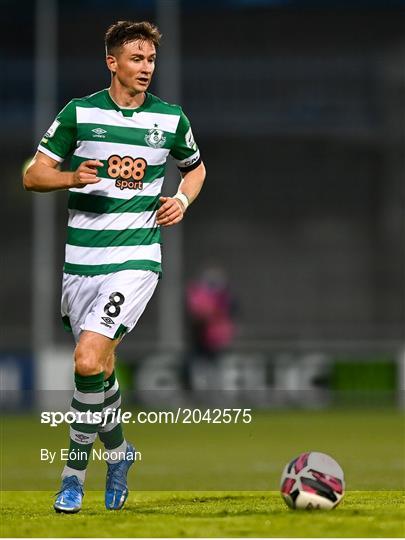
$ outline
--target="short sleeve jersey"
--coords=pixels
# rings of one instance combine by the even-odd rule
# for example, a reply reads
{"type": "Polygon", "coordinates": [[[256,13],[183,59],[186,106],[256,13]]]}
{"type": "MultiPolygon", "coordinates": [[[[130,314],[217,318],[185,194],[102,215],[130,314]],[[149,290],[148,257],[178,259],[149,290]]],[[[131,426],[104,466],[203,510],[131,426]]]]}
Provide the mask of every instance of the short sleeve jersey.
{"type": "Polygon", "coordinates": [[[72,100],[58,115],[39,144],[38,150],[60,162],[71,155],[70,169],[75,170],[84,160],[99,159],[104,165],[97,170],[101,182],[70,190],[68,205],[69,216],[64,271],[71,274],[88,275],[104,274],[127,269],[137,269],[161,272],[161,250],[160,227],[156,225],[156,214],[159,204],[166,164],[169,154],[174,158],[180,171],[186,172],[198,166],[201,161],[199,150],[194,140],[190,124],[180,106],[169,104],[147,92],[144,104],[135,109],[119,108],[106,89],[86,97],[72,100]]]}

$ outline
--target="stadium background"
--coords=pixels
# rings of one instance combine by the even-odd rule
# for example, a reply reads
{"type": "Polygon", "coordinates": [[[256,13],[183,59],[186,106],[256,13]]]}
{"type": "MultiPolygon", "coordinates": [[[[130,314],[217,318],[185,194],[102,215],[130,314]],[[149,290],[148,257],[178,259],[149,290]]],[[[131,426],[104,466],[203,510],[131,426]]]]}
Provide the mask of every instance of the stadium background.
{"type": "MultiPolygon", "coordinates": [[[[1,5],[10,17],[2,32],[2,119],[0,137],[3,154],[2,241],[5,251],[3,262],[0,366],[3,408],[21,411],[24,415],[3,421],[7,441],[2,449],[7,489],[52,489],[58,468],[44,474],[45,484],[36,488],[35,454],[23,464],[18,449],[24,429],[33,424],[26,413],[56,399],[55,392],[29,392],[33,389],[70,388],[72,342],[59,321],[59,282],[64,253],[67,195],[63,192],[47,195],[26,194],[21,187],[21,169],[57,112],[70,98],[88,94],[109,85],[109,75],[104,65],[102,39],[106,27],[115,20],[132,18],[157,20],[165,34],[151,91],[168,100],[175,94],[190,119],[208,171],[205,187],[180,229],[164,232],[165,277],[137,328],[124,341],[119,350],[122,382],[134,406],[253,406],[259,416],[249,435],[252,446],[241,447],[229,462],[229,476],[218,475],[218,464],[229,460],[226,432],[219,430],[218,438],[193,426],[197,468],[181,453],[185,467],[175,481],[170,475],[157,476],[146,464],[140,477],[143,489],[275,489],[281,466],[297,452],[313,446],[336,455],[355,480],[353,489],[404,489],[404,426],[398,408],[404,407],[405,305],[404,191],[405,62],[404,1],[313,2],[236,0],[178,2],[106,1],[57,1],[56,72],[46,71],[46,58],[35,57],[36,2],[23,4],[2,0],[1,5]],[[225,271],[238,306],[236,314],[237,333],[229,351],[222,355],[201,392],[185,392],[180,379],[181,364],[189,348],[187,318],[184,307],[185,284],[210,265],[225,271]],[[35,232],[33,217],[38,196],[53,213],[54,228],[35,232]],[[366,466],[359,468],[363,449],[378,470],[372,479],[366,477],[366,466]],[[35,75],[43,68],[48,85],[41,102],[35,75]],[[255,451],[258,467],[231,475],[255,451]],[[279,435],[282,440],[274,451],[272,465],[266,470],[266,453],[279,435]],[[35,291],[39,271],[47,279],[44,299],[35,291]],[[197,442],[211,436],[222,443],[215,450],[197,442]],[[211,478],[202,472],[207,451],[212,459],[211,478]],[[37,110],[50,112],[44,119],[37,110]]],[[[148,431],[143,427],[155,465],[161,458],[157,450],[167,436],[178,452],[190,432],[148,431]]],[[[52,22],[51,2],[43,0],[40,18],[52,22]]],[[[235,448],[246,435],[242,427],[230,438],[235,448]]],[[[63,436],[40,431],[58,445],[63,436]]]]}

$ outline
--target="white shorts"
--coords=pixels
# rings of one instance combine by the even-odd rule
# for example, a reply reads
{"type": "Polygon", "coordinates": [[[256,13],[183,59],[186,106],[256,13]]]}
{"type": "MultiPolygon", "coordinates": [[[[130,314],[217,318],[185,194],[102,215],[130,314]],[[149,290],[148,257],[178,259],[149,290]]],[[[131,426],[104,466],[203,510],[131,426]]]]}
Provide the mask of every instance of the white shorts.
{"type": "Polygon", "coordinates": [[[125,270],[105,275],[83,276],[63,273],[61,308],[62,318],[66,329],[72,331],[76,342],[78,342],[81,331],[88,330],[102,334],[112,339],[116,339],[131,331],[144,311],[147,304],[152,296],[158,281],[158,274],[152,271],[138,270],[125,270]]]}

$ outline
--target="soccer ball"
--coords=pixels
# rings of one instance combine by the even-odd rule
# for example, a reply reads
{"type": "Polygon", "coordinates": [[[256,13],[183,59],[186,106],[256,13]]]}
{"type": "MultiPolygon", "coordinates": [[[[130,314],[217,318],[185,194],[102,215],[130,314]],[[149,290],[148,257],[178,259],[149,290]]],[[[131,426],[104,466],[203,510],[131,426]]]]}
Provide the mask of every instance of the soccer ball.
{"type": "Polygon", "coordinates": [[[288,506],[293,509],[318,509],[329,510],[335,508],[343,498],[345,486],[343,470],[335,460],[326,454],[318,452],[307,452],[301,454],[284,467],[281,479],[281,494],[288,506]]]}

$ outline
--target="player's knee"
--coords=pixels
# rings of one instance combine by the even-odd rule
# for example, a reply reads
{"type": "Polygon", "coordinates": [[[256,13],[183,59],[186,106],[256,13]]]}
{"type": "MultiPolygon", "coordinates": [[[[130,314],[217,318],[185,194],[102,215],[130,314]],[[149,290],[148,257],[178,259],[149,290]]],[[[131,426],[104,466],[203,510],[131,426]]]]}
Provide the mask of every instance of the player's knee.
{"type": "Polygon", "coordinates": [[[75,352],[75,371],[79,374],[83,376],[87,376],[92,375],[99,373],[103,371],[103,367],[102,363],[98,357],[92,349],[88,347],[77,345],[75,352]]]}
{"type": "Polygon", "coordinates": [[[115,353],[113,352],[107,359],[106,364],[105,362],[104,369],[105,377],[107,378],[111,375],[114,370],[115,362],[115,353]]]}

